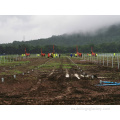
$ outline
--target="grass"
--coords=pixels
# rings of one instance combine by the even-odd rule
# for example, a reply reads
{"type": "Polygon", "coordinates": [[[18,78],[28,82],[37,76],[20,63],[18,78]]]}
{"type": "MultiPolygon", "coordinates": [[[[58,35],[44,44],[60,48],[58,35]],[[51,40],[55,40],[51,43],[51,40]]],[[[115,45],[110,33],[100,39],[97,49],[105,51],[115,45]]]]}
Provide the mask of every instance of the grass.
{"type": "MultiPolygon", "coordinates": [[[[55,68],[59,68],[61,64],[60,62],[58,63],[55,62],[54,64],[52,61],[52,63],[40,65],[38,66],[31,66],[28,68],[32,69],[36,67],[38,67],[38,69],[42,69],[40,68],[45,69],[50,69],[54,67],[55,68]]],[[[75,65],[73,64],[69,65],[71,64],[62,64],[63,69],[64,68],[68,68],[68,69],[73,67],[70,67],[75,65]]]]}
{"type": "Polygon", "coordinates": [[[66,68],[68,69],[73,68],[71,67],[75,65],[73,64],[63,64],[63,69],[67,69],[66,68]]]}
{"type": "Polygon", "coordinates": [[[85,67],[92,66],[97,66],[93,64],[94,65],[90,64],[78,64],[76,65],[85,67]]]}
{"type": "MultiPolygon", "coordinates": [[[[50,69],[54,67],[55,68],[60,68],[61,63],[60,65],[60,63],[58,63],[54,64],[44,65],[38,66],[40,70],[41,68],[44,69],[50,69]]],[[[64,69],[67,68],[69,69],[72,68],[69,64],[63,64],[62,68],[64,69]]]]}
{"type": "Polygon", "coordinates": [[[69,69],[73,67],[70,66],[63,66],[63,69],[67,69],[65,68],[69,69]]]}
{"type": "Polygon", "coordinates": [[[8,75],[21,74],[22,72],[23,71],[16,70],[11,70],[7,72],[1,72],[0,75],[8,75]]]}
{"type": "Polygon", "coordinates": [[[12,62],[2,63],[0,63],[0,66],[9,66],[16,65],[29,63],[31,61],[16,61],[12,62]]]}
{"type": "MultiPolygon", "coordinates": [[[[50,69],[54,67],[57,68],[59,68],[60,64],[61,63],[53,63],[49,64],[44,64],[37,66],[36,67],[38,67],[39,69],[43,68],[41,69],[50,69]]],[[[34,67],[36,66],[31,66],[31,68],[36,68],[34,67]]]]}

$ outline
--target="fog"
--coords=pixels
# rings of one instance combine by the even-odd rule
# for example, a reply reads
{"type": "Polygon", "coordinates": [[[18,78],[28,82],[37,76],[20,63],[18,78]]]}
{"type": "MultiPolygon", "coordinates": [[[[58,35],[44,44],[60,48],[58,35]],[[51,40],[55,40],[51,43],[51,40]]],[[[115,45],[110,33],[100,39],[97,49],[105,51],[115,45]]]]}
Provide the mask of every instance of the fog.
{"type": "Polygon", "coordinates": [[[73,33],[84,32],[82,33],[89,32],[94,32],[99,29],[103,27],[107,27],[111,25],[120,23],[120,15],[0,15],[0,43],[10,43],[14,41],[25,41],[43,38],[47,38],[52,36],[53,35],[59,35],[73,33]]]}

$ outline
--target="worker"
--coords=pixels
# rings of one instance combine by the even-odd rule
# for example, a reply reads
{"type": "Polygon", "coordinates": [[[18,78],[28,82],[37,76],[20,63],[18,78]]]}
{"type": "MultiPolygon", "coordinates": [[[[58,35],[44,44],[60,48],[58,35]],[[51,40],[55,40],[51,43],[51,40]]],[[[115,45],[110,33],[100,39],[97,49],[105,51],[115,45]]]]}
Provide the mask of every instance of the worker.
{"type": "Polygon", "coordinates": [[[59,53],[59,59],[61,55],[59,53]]]}
{"type": "Polygon", "coordinates": [[[57,57],[57,52],[55,56],[57,57]]]}
{"type": "Polygon", "coordinates": [[[114,54],[114,59],[115,57],[115,52],[114,54]]]}
{"type": "Polygon", "coordinates": [[[54,56],[54,54],[52,52],[51,55],[52,59],[54,56]]]}
{"type": "Polygon", "coordinates": [[[56,55],[55,56],[55,52],[53,55],[54,59],[56,55]]]}
{"type": "Polygon", "coordinates": [[[56,52],[56,56],[57,58],[57,54],[56,52]]]}
{"type": "Polygon", "coordinates": [[[77,57],[77,53],[76,52],[75,57],[77,57]]]}
{"type": "Polygon", "coordinates": [[[50,55],[49,54],[51,53],[48,53],[48,59],[50,55]]]}
{"type": "Polygon", "coordinates": [[[51,53],[48,53],[48,58],[53,56],[52,55],[51,53]]]}
{"type": "Polygon", "coordinates": [[[72,58],[72,53],[70,55],[72,58]]]}

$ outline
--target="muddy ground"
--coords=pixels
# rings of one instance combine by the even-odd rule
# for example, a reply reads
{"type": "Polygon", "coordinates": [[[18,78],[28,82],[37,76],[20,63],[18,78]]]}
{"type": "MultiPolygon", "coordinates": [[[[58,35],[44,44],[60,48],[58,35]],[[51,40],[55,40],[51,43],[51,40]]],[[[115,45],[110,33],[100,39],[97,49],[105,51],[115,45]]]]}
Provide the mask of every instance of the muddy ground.
{"type": "Polygon", "coordinates": [[[1,66],[0,69],[0,103],[2,105],[120,105],[120,86],[95,86],[100,83],[98,82],[101,80],[105,81],[120,82],[120,72],[117,70],[110,67],[106,67],[91,63],[88,61],[83,60],[79,58],[62,57],[60,58],[44,58],[41,57],[37,58],[29,58],[22,60],[25,61],[29,61],[24,64],[20,64],[14,65],[14,64],[7,66],[1,66]],[[15,73],[16,78],[12,77],[15,73]],[[16,73],[16,75],[15,72],[15,71],[20,71],[16,73]],[[4,81],[1,80],[4,77],[4,81]]]}

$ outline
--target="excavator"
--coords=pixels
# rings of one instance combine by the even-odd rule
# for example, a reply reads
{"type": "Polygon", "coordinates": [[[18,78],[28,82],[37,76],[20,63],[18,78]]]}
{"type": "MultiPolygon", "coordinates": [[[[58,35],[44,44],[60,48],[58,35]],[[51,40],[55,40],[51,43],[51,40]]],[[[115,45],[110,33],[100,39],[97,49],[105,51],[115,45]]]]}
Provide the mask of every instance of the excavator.
{"type": "Polygon", "coordinates": [[[26,47],[25,50],[25,54],[27,58],[29,56],[30,58],[30,53],[27,53],[26,51],[26,47]]]}
{"type": "Polygon", "coordinates": [[[44,57],[45,57],[45,53],[42,53],[42,47],[41,50],[41,56],[44,57]]]}
{"type": "Polygon", "coordinates": [[[78,46],[76,46],[76,56],[77,54],[76,58],[77,56],[82,57],[82,53],[79,53],[78,50],[78,46]]]}

